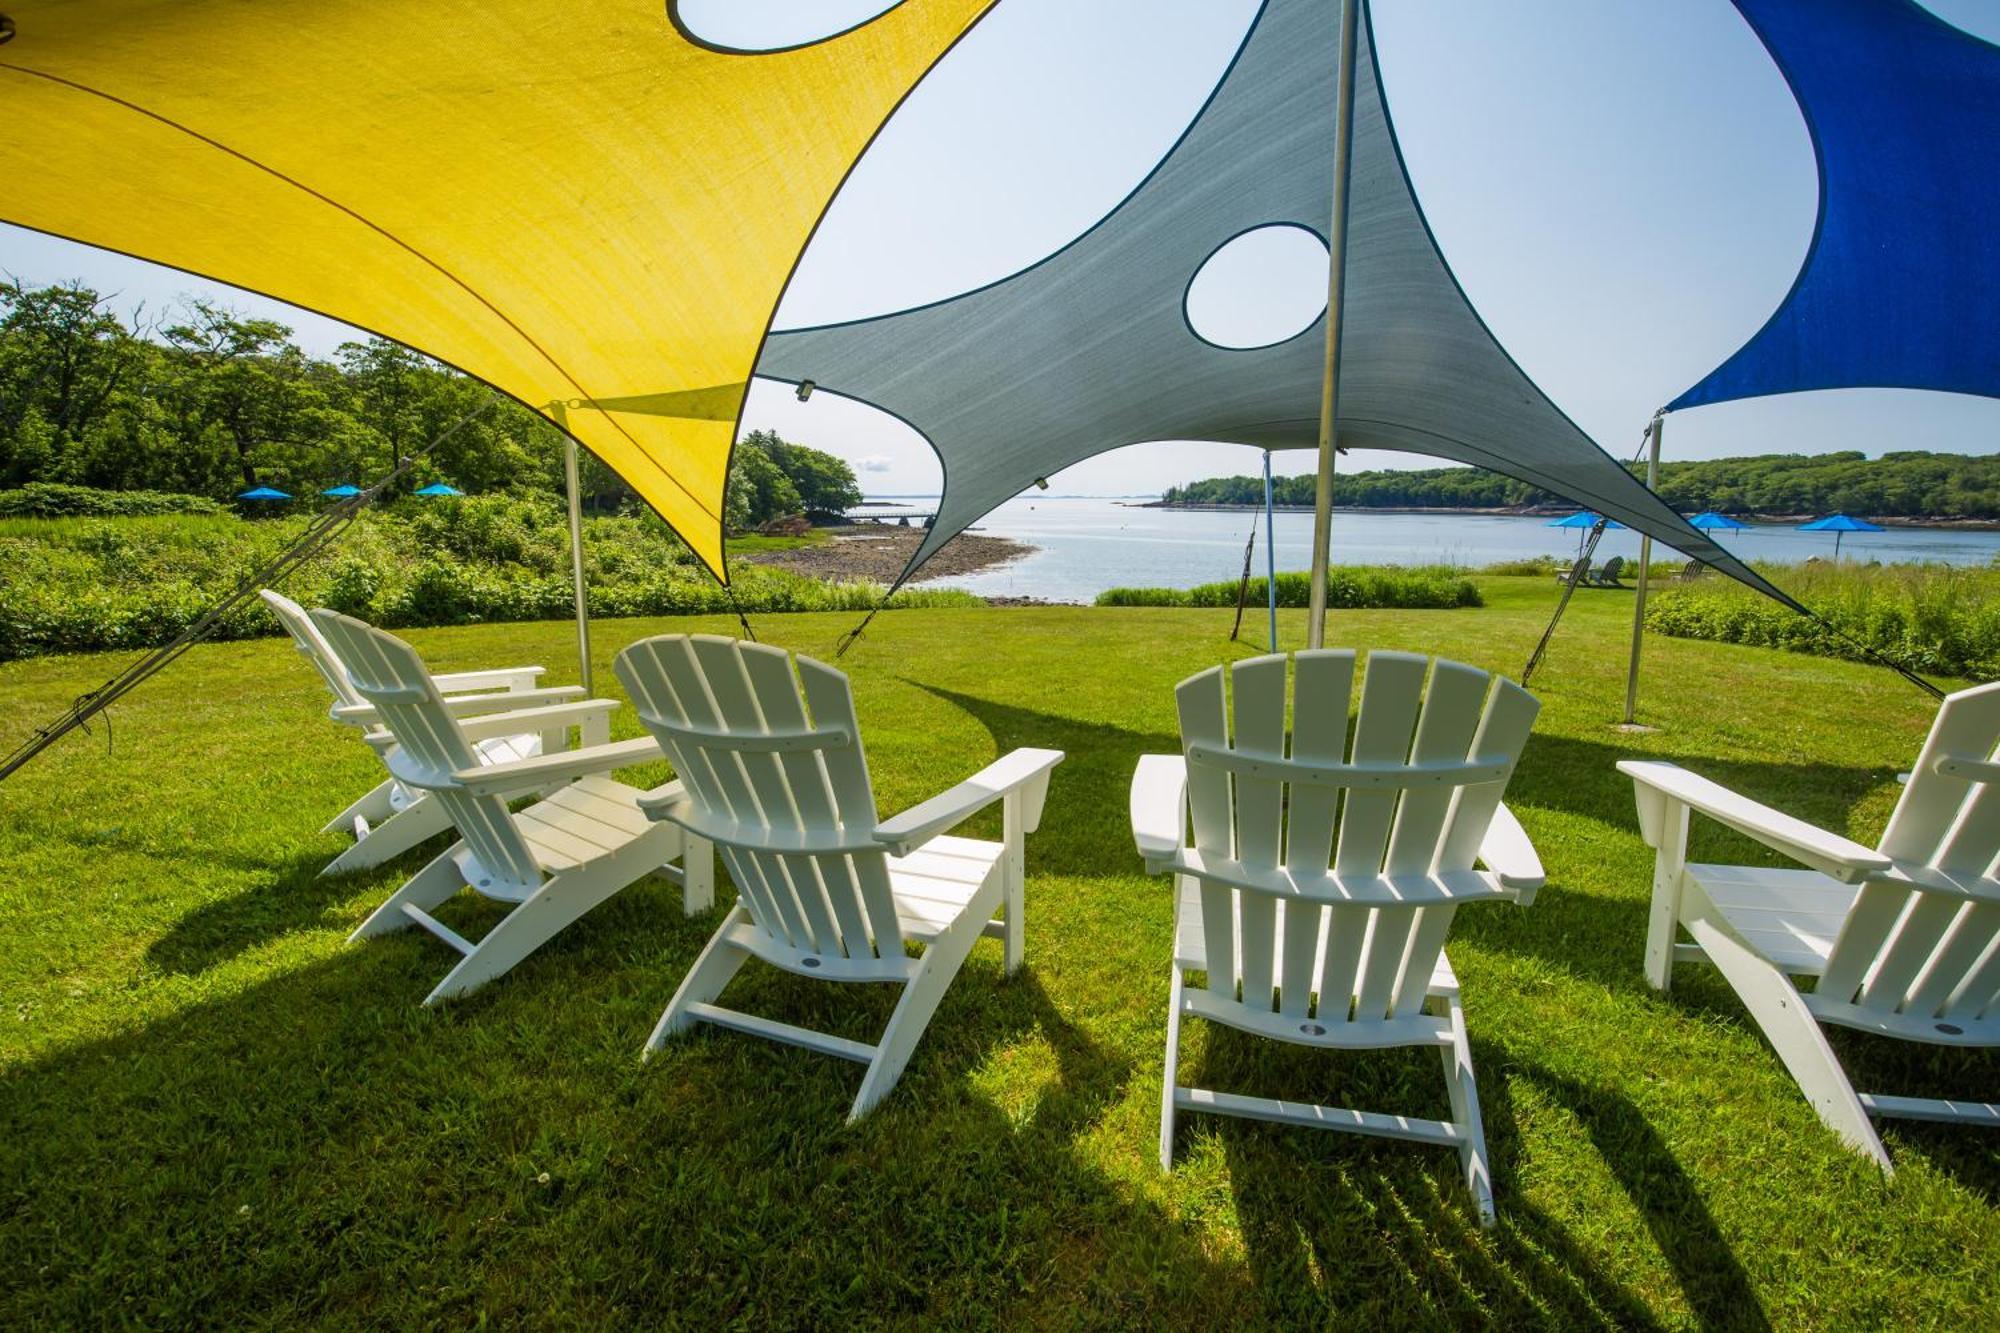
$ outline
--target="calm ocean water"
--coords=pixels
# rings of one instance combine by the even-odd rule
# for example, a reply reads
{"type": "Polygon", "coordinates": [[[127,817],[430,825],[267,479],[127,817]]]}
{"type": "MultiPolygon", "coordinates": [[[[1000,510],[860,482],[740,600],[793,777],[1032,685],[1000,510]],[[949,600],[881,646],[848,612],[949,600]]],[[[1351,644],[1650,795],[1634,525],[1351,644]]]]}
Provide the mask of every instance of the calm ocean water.
{"type": "MultiPolygon", "coordinates": [[[[960,587],[983,595],[1036,597],[1056,601],[1088,602],[1106,588],[1121,586],[1185,587],[1238,577],[1253,516],[1248,512],[1195,512],[1142,508],[1134,501],[1036,495],[1010,501],[983,520],[974,530],[1024,541],[1041,549],[1007,566],[937,581],[933,586],[960,587]]],[[[1452,564],[1476,566],[1528,555],[1573,556],[1577,544],[1571,532],[1547,527],[1544,519],[1491,516],[1336,512],[1331,551],[1335,564],[1452,564]]],[[[1985,564],[2000,556],[2000,533],[1894,528],[1879,534],[1848,534],[1840,547],[1843,559],[1985,564]]],[[[1789,527],[1757,525],[1744,532],[1720,534],[1722,544],[1746,560],[1798,561],[1834,553],[1831,534],[1801,533],[1789,527]]],[[[1279,512],[1275,519],[1279,570],[1308,568],[1311,514],[1279,512]]],[[[1597,555],[1637,558],[1638,536],[1630,531],[1607,532],[1597,555]]],[[[926,514],[935,508],[935,497],[895,497],[909,512],[926,514]]],[[[1264,569],[1262,518],[1258,513],[1257,573],[1264,569]]],[[[865,507],[856,514],[900,512],[865,507]]]]}

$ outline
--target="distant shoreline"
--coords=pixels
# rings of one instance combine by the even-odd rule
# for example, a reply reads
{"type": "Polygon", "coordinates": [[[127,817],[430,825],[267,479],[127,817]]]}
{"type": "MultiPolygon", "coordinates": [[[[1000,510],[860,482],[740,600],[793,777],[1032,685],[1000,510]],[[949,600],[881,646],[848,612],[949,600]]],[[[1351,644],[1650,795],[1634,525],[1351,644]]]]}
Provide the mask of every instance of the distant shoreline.
{"type": "MultiPolygon", "coordinates": [[[[1575,510],[1557,507],[1426,507],[1404,506],[1335,506],[1334,511],[1347,514],[1396,514],[1538,518],[1561,517],[1575,510]]],[[[2000,532],[2000,519],[1978,518],[1861,516],[1885,527],[2000,532]]],[[[1263,505],[1216,503],[1190,504],[1156,500],[1134,504],[1130,507],[1197,512],[1260,512],[1263,505]]],[[[1754,525],[1795,526],[1821,516],[1816,514],[1732,515],[1754,525]]],[[[1275,512],[1311,513],[1311,506],[1273,505],[1275,512]]]]}

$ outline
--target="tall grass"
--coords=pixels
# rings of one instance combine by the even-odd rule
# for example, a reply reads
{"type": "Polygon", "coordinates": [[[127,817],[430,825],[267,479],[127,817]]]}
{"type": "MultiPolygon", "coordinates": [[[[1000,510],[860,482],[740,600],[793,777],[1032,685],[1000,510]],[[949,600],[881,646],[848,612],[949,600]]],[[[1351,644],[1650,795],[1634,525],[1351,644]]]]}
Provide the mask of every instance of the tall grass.
{"type": "Polygon", "coordinates": [[[1982,569],[1939,565],[1864,565],[1821,563],[1797,566],[1759,565],[1759,571],[1822,618],[1804,617],[1732,581],[1711,575],[1696,583],[1655,589],[1647,609],[1647,627],[1671,636],[1780,648],[1817,655],[1862,660],[1870,650],[1914,670],[1981,680],[2000,678],[2000,562],[1982,569]]]}
{"type": "MultiPolygon", "coordinates": [[[[143,648],[167,642],[194,622],[223,594],[299,535],[304,518],[249,522],[225,514],[106,519],[0,519],[0,661],[54,653],[143,648]]],[[[288,579],[284,591],[308,605],[326,605],[391,628],[565,618],[573,608],[565,519],[558,506],[537,501],[470,497],[440,504],[409,500],[362,516],[334,545],[288,579]]],[[[596,518],[586,522],[588,598],[592,615],[610,617],[731,612],[858,611],[875,606],[885,591],[879,583],[829,583],[777,569],[731,562],[733,601],[661,522],[648,518],[596,518]]],[[[251,601],[227,614],[214,637],[240,640],[280,632],[260,602],[251,601]]],[[[980,598],[958,591],[917,590],[897,593],[891,608],[981,605],[980,598]]]]}
{"type": "MultiPolygon", "coordinates": [[[[1446,565],[1411,567],[1335,567],[1328,570],[1328,606],[1341,609],[1445,609],[1482,606],[1483,600],[1475,585],[1457,569],[1446,565]]],[[[1095,605],[1125,607],[1231,607],[1237,603],[1240,582],[1234,580],[1200,585],[1187,589],[1153,588],[1114,588],[1099,594],[1095,605]]],[[[1280,608],[1303,608],[1309,603],[1310,575],[1304,572],[1286,572],[1276,575],[1277,598],[1280,608]]],[[[1250,580],[1246,600],[1253,606],[1267,605],[1266,579],[1259,577],[1250,580]]]]}

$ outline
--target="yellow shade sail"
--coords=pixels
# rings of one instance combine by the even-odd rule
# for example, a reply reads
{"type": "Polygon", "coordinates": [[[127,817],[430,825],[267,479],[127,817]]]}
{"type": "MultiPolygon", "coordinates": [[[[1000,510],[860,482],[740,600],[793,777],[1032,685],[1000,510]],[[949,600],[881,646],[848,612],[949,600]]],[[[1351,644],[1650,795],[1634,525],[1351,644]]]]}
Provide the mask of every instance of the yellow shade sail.
{"type": "Polygon", "coordinates": [[[818,44],[759,54],[700,46],[676,28],[662,0],[485,0],[484,4],[338,0],[293,4],[214,0],[0,0],[17,32],[0,50],[0,220],[113,249],[267,294],[396,339],[466,371],[547,414],[565,403],[567,430],[627,480],[721,574],[721,509],[728,459],[751,370],[788,277],[832,195],[888,114],[992,0],[905,0],[878,18],[818,44]]]}

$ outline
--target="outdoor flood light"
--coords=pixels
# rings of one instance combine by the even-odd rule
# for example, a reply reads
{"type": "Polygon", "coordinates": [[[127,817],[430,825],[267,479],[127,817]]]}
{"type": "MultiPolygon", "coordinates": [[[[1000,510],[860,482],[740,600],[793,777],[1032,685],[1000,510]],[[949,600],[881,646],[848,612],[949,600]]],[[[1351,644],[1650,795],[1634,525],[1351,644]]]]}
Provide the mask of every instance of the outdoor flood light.
{"type": "Polygon", "coordinates": [[[814,381],[810,379],[804,379],[797,385],[796,396],[801,403],[806,402],[811,396],[816,386],[814,381]]]}
{"type": "Polygon", "coordinates": [[[1050,486],[1046,478],[1037,476],[1034,480],[1034,485],[1040,490],[1046,491],[1050,486]]]}

